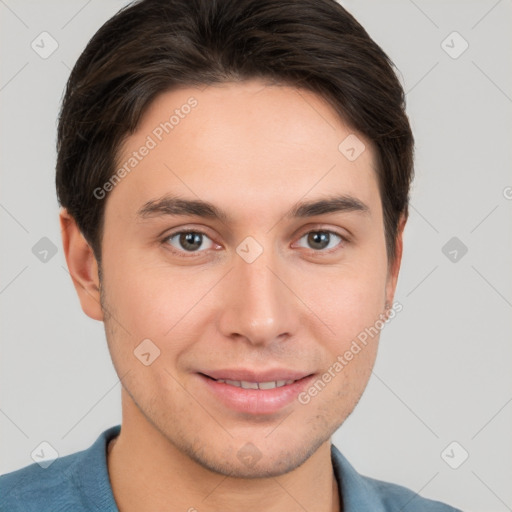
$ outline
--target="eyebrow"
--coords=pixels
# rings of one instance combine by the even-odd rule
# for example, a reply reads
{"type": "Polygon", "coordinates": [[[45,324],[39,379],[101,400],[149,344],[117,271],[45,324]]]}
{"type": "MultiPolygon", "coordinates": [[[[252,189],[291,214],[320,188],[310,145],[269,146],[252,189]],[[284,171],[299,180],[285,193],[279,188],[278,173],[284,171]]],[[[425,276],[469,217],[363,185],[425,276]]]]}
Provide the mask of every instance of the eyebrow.
{"type": "MultiPolygon", "coordinates": [[[[211,219],[217,219],[223,222],[229,222],[228,213],[207,201],[191,199],[186,199],[170,195],[166,195],[160,198],[148,201],[138,210],[137,217],[142,219],[165,216],[196,216],[211,219]]],[[[297,202],[285,215],[286,218],[305,218],[325,214],[341,212],[359,212],[367,214],[371,211],[368,206],[360,200],[350,195],[337,195],[310,201],[297,202]]]]}

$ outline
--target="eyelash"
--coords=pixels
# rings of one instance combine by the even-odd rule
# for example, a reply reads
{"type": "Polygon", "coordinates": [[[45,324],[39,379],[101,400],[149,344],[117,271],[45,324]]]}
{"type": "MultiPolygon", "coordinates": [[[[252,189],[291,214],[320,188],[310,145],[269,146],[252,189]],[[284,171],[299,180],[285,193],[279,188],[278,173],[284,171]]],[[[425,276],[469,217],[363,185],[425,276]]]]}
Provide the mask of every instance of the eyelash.
{"type": "MultiPolygon", "coordinates": [[[[211,240],[207,233],[199,229],[192,229],[188,230],[183,230],[174,232],[167,235],[165,237],[162,241],[163,244],[170,248],[170,251],[174,254],[184,258],[197,257],[208,251],[208,249],[196,251],[186,251],[177,249],[170,245],[169,241],[178,235],[185,234],[200,234],[210,239],[211,240]]],[[[315,250],[317,249],[308,249],[313,253],[320,256],[329,255],[341,249],[346,244],[350,242],[347,237],[336,231],[325,229],[315,229],[303,233],[299,238],[299,240],[312,233],[327,233],[340,238],[340,243],[339,241],[335,248],[315,250]]]]}

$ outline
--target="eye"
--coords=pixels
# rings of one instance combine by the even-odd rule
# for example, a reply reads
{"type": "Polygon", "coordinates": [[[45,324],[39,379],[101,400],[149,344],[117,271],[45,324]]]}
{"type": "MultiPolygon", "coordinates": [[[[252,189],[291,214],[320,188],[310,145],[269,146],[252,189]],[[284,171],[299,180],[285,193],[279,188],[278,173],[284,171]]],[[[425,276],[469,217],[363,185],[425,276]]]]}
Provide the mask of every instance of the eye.
{"type": "Polygon", "coordinates": [[[198,231],[180,231],[167,236],[163,241],[168,244],[177,252],[186,252],[190,253],[197,252],[204,252],[198,250],[202,247],[204,249],[211,249],[213,246],[213,242],[205,233],[198,231]],[[205,239],[209,242],[204,246],[205,239]]]}
{"type": "Polygon", "coordinates": [[[316,251],[329,252],[331,251],[326,251],[334,248],[338,245],[343,241],[347,241],[344,237],[339,234],[332,231],[326,230],[317,230],[315,231],[311,231],[303,235],[300,239],[301,240],[305,239],[308,245],[307,249],[313,249],[316,251]]]}

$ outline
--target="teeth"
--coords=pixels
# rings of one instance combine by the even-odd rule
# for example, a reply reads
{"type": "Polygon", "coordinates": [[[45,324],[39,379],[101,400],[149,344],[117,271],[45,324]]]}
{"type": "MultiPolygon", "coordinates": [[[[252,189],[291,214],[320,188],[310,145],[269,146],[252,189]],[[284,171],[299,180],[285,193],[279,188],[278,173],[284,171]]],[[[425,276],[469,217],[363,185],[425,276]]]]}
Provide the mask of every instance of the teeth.
{"type": "Polygon", "coordinates": [[[265,382],[259,383],[258,388],[261,389],[275,389],[273,388],[277,387],[277,382],[272,382],[265,382]]]}
{"type": "Polygon", "coordinates": [[[272,389],[289,385],[296,381],[292,380],[284,380],[264,382],[256,383],[258,382],[240,381],[218,379],[217,382],[224,383],[237,387],[240,387],[244,389],[258,389],[265,390],[272,389]]]}
{"type": "Polygon", "coordinates": [[[258,389],[258,383],[245,381],[241,381],[241,387],[244,389],[258,389]]]}

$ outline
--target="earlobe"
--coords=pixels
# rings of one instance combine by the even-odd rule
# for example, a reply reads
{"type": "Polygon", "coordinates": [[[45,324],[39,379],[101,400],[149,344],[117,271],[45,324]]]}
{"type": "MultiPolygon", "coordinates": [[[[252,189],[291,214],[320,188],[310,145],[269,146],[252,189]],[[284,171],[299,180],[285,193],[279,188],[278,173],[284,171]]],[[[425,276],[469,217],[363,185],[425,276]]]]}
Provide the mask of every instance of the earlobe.
{"type": "Polygon", "coordinates": [[[392,305],[401,264],[403,249],[403,233],[407,219],[407,215],[402,215],[398,223],[397,234],[395,242],[395,256],[394,260],[390,265],[388,272],[388,277],[386,287],[386,295],[385,299],[387,304],[392,305]]]}
{"type": "Polygon", "coordinates": [[[78,227],[74,218],[69,214],[65,208],[62,208],[59,215],[63,247],[69,272],[78,295],[83,310],[86,315],[93,319],[103,321],[103,314],[100,302],[100,285],[97,261],[91,248],[78,227]]]}

